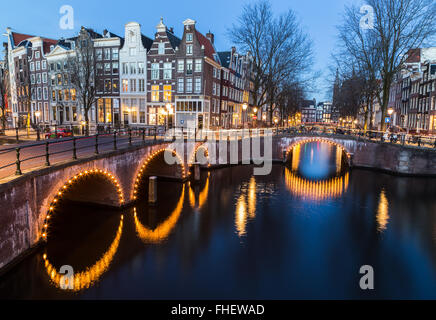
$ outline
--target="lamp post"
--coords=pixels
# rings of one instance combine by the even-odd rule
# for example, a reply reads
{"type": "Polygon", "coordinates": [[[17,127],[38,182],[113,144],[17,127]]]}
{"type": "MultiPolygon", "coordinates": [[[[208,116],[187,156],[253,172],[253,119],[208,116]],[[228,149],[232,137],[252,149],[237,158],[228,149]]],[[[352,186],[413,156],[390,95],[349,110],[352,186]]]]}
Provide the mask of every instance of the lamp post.
{"type": "Polygon", "coordinates": [[[387,112],[388,112],[389,118],[389,124],[388,128],[390,128],[392,125],[392,116],[394,112],[393,108],[389,108],[387,112]]]}
{"type": "Polygon", "coordinates": [[[41,112],[39,110],[35,112],[35,114],[37,125],[37,139],[39,142],[40,138],[40,131],[39,124],[40,126],[40,121],[39,117],[41,116],[41,112]]]}
{"type": "Polygon", "coordinates": [[[242,119],[243,125],[245,128],[246,116],[246,111],[248,108],[248,106],[245,102],[245,105],[244,103],[242,107],[243,111],[243,117],[242,119]]]}

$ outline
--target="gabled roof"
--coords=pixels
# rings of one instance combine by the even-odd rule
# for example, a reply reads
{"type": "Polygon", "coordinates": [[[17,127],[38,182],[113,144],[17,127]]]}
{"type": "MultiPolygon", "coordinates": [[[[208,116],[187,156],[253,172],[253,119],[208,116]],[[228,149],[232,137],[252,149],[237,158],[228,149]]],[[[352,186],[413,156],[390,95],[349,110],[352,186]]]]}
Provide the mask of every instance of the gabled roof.
{"type": "Polygon", "coordinates": [[[219,63],[219,58],[213,45],[207,37],[206,37],[198,31],[196,29],[196,35],[198,40],[203,47],[204,45],[205,52],[205,56],[219,63]]]}
{"type": "Polygon", "coordinates": [[[181,39],[180,39],[168,30],[167,29],[166,33],[171,45],[173,49],[176,49],[177,46],[178,48],[181,42],[181,39]]]}
{"type": "Polygon", "coordinates": [[[89,36],[93,39],[97,39],[102,38],[104,37],[100,34],[94,31],[93,29],[89,28],[83,28],[91,35],[89,36]]]}
{"type": "Polygon", "coordinates": [[[226,68],[229,68],[230,64],[231,56],[231,52],[229,51],[226,51],[222,52],[218,52],[218,55],[222,66],[226,68]]]}
{"type": "Polygon", "coordinates": [[[142,34],[141,33],[141,37],[142,43],[144,47],[147,51],[151,49],[153,42],[153,40],[146,36],[142,34]]]}
{"type": "MultiPolygon", "coordinates": [[[[24,44],[23,40],[24,41],[35,37],[37,36],[12,32],[11,34],[13,42],[14,47],[15,47],[19,46],[22,42],[24,44]]],[[[42,39],[43,43],[43,50],[44,54],[45,54],[51,51],[50,50],[51,45],[56,45],[57,41],[57,40],[52,39],[43,37],[39,37],[42,39]]]]}

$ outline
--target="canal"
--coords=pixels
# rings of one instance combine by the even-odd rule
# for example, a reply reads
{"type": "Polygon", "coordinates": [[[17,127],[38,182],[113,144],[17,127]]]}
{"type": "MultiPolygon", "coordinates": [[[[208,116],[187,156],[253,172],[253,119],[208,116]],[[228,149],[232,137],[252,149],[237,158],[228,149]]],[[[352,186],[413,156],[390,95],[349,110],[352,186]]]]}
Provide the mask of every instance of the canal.
{"type": "Polygon", "coordinates": [[[54,216],[47,245],[33,253],[0,279],[0,298],[51,299],[363,299],[394,298],[405,299],[436,298],[436,179],[399,177],[363,170],[347,171],[341,149],[333,145],[315,142],[295,147],[290,166],[275,165],[269,176],[253,176],[252,166],[231,167],[203,173],[200,184],[158,182],[158,206],[150,208],[142,198],[136,207],[121,212],[63,202],[54,216]],[[372,265],[375,275],[375,290],[361,291],[359,269],[364,265],[372,265]],[[61,290],[59,269],[65,265],[71,266],[75,272],[74,290],[61,290]]]}

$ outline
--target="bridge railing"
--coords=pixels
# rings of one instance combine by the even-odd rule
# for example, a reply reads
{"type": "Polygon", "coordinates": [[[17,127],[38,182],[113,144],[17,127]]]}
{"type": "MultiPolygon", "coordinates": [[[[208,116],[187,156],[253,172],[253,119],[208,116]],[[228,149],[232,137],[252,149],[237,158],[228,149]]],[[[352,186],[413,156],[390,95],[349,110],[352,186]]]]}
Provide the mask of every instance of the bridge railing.
{"type": "Polygon", "coordinates": [[[321,129],[309,128],[276,128],[274,132],[277,134],[292,135],[312,135],[316,136],[320,135],[325,136],[350,136],[358,139],[389,144],[394,144],[429,149],[436,149],[436,136],[401,133],[395,133],[382,131],[368,130],[333,128],[325,128],[321,129]]]}
{"type": "Polygon", "coordinates": [[[111,129],[105,132],[87,136],[73,136],[57,139],[47,139],[43,141],[35,143],[19,144],[12,147],[4,146],[0,148],[0,179],[15,175],[19,176],[23,174],[23,170],[29,170],[44,166],[48,167],[55,163],[57,163],[75,160],[81,157],[87,157],[105,152],[112,151],[129,147],[158,141],[162,141],[164,132],[159,127],[156,126],[152,127],[111,129]]]}

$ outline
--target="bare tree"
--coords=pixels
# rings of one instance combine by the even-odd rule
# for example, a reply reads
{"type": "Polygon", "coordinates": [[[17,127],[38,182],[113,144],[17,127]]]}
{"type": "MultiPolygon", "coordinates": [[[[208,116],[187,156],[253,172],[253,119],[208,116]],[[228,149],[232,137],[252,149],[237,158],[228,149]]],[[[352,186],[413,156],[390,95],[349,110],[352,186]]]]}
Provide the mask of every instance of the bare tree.
{"type": "Polygon", "coordinates": [[[76,49],[74,53],[69,55],[67,62],[67,67],[70,77],[70,81],[76,92],[78,100],[81,102],[86,125],[85,124],[86,135],[89,135],[89,113],[92,107],[97,101],[95,81],[95,63],[94,48],[92,39],[85,28],[82,28],[76,42],[76,49]]]}
{"type": "MultiPolygon", "coordinates": [[[[411,49],[420,47],[430,38],[435,35],[436,31],[435,17],[436,13],[436,3],[432,0],[365,0],[370,9],[370,23],[363,28],[361,23],[364,18],[360,12],[360,7],[354,6],[346,7],[343,22],[338,29],[342,49],[349,57],[353,57],[352,61],[356,63],[367,72],[368,79],[375,83],[379,80],[380,88],[374,92],[381,107],[383,119],[387,116],[390,89],[395,75],[402,66],[407,56],[407,52],[411,49]]],[[[386,125],[383,120],[382,131],[386,125]]]]}
{"type": "Polygon", "coordinates": [[[256,107],[262,107],[268,104],[270,115],[270,121],[272,121],[273,110],[281,83],[292,77],[294,81],[302,77],[303,73],[310,69],[312,56],[312,43],[300,26],[293,11],[289,10],[277,17],[273,15],[270,2],[266,0],[260,0],[256,3],[245,5],[243,11],[238,19],[238,23],[228,31],[231,40],[243,50],[250,52],[253,58],[253,71],[251,80],[253,84],[253,100],[256,107]]]}

